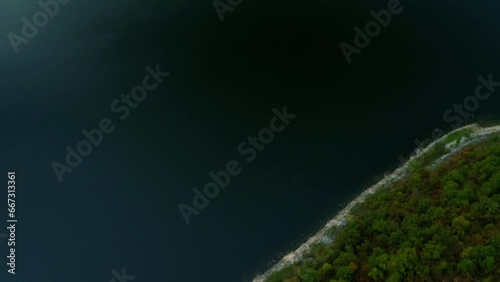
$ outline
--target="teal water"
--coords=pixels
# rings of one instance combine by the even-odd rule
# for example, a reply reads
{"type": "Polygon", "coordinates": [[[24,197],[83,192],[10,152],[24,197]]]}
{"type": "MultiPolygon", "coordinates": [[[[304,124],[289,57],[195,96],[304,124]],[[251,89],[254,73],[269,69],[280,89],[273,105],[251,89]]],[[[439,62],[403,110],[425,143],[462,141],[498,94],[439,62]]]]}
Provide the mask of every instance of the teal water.
{"type": "MultiPolygon", "coordinates": [[[[353,42],[354,28],[371,20],[370,10],[386,8],[387,1],[353,2],[283,2],[245,1],[221,23],[210,1],[160,2],[79,2],[72,0],[15,55],[7,38],[8,31],[21,32],[21,17],[33,15],[38,9],[35,1],[5,2],[0,7],[1,27],[0,60],[1,123],[4,133],[1,145],[2,171],[16,169],[19,180],[19,267],[15,281],[110,281],[113,269],[125,268],[138,281],[247,281],[320,229],[324,223],[382,174],[397,167],[399,155],[407,156],[416,147],[414,140],[428,139],[435,128],[450,129],[451,123],[443,119],[444,112],[474,93],[480,75],[500,79],[497,3],[493,1],[474,3],[463,1],[415,1],[403,4],[406,8],[348,65],[339,48],[340,41],[353,42]],[[222,170],[230,160],[239,160],[242,170],[199,215],[193,216],[187,226],[178,209],[179,202],[190,203],[194,186],[200,188],[210,180],[208,172],[222,170]],[[94,128],[107,116],[117,127],[60,184],[51,166],[52,161],[64,162],[66,145],[75,146],[83,137],[81,130],[94,128]],[[143,81],[146,66],[159,65],[171,74],[123,121],[110,108],[110,103],[143,81]],[[238,152],[238,145],[270,123],[273,108],[285,107],[297,117],[249,163],[238,152]]],[[[472,112],[475,117],[485,114],[499,114],[499,89],[472,112]]],[[[0,242],[0,249],[6,250],[5,242],[0,242]]],[[[3,250],[0,264],[5,265],[3,250]]]]}

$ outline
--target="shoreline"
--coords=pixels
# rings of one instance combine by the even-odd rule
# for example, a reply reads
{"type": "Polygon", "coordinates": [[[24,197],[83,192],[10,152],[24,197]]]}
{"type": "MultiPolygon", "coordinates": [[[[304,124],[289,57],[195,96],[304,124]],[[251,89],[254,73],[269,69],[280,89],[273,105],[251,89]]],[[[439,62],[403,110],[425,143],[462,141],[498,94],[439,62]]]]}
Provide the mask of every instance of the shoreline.
{"type": "MultiPolygon", "coordinates": [[[[327,232],[333,227],[341,227],[353,209],[357,204],[361,203],[370,195],[398,180],[405,176],[408,171],[408,166],[411,161],[422,156],[433,148],[438,143],[446,139],[451,134],[469,128],[473,131],[471,140],[475,140],[494,133],[500,132],[500,125],[489,127],[481,127],[477,124],[471,124],[456,129],[435,140],[429,145],[412,156],[401,166],[385,177],[364,191],[353,200],[332,219],[314,235],[294,251],[292,251],[285,256],[278,262],[265,272],[253,278],[252,282],[264,282],[269,276],[294,263],[301,260],[303,255],[307,253],[311,246],[316,243],[330,241],[333,239],[328,237],[327,232]]],[[[454,151],[442,156],[446,158],[454,151]]]]}

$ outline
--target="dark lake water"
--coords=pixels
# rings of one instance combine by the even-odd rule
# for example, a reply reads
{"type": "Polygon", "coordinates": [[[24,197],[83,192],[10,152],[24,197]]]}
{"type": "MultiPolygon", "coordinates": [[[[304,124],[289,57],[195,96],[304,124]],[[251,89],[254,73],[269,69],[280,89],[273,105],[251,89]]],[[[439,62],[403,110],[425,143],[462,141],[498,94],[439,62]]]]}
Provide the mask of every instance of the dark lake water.
{"type": "MultiPolygon", "coordinates": [[[[479,75],[500,81],[499,1],[401,1],[403,10],[348,64],[338,45],[344,41],[352,45],[356,26],[362,28],[373,19],[369,11],[386,9],[388,1],[277,1],[245,0],[221,22],[211,1],[73,1],[61,6],[57,14],[15,53],[7,34],[22,34],[23,17],[31,19],[40,8],[36,1],[3,1],[0,5],[0,175],[15,170],[17,177],[17,275],[7,275],[7,240],[0,238],[0,281],[104,281],[111,281],[113,269],[135,276],[134,281],[246,281],[304,241],[379,176],[397,167],[399,155],[407,156],[416,146],[413,140],[430,138],[433,128],[451,128],[442,115],[475,93],[479,75]],[[243,170],[186,226],[178,207],[181,202],[192,205],[193,187],[200,189],[210,180],[209,172],[223,170],[229,160],[237,160],[243,170]],[[97,128],[102,118],[109,118],[116,128],[60,182],[51,165],[55,161],[65,164],[66,146],[74,148],[85,138],[80,131],[97,128]],[[274,108],[281,110],[286,106],[289,113],[298,115],[249,163],[238,151],[239,144],[269,125],[274,108]],[[123,119],[110,109],[113,101],[142,83],[146,66],[157,67],[171,74],[123,119]]],[[[471,113],[476,117],[486,114],[500,114],[500,87],[471,113]]],[[[2,230],[6,234],[6,184],[0,191],[2,230]]]]}

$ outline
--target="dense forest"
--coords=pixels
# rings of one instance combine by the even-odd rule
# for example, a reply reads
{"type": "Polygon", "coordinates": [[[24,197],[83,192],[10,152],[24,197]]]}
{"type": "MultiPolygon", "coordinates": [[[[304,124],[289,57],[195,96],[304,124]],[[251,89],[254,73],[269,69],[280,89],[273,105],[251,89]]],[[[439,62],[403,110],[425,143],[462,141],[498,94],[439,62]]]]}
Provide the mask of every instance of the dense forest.
{"type": "Polygon", "coordinates": [[[500,281],[500,139],[497,134],[473,145],[466,146],[435,166],[428,165],[448,150],[443,143],[436,146],[429,154],[411,164],[411,168],[406,177],[375,193],[354,209],[346,224],[335,235],[335,240],[327,244],[316,244],[301,261],[285,268],[268,278],[267,282],[309,282],[324,281],[328,282],[351,281],[448,281],[452,282],[465,281],[500,281]]]}

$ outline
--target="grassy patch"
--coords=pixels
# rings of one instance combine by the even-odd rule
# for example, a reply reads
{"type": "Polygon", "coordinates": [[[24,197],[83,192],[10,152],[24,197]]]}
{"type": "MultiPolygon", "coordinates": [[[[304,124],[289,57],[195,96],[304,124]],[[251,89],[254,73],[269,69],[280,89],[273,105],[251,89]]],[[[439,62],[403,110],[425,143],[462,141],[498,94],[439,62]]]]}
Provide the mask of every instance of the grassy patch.
{"type": "Polygon", "coordinates": [[[460,130],[452,133],[447,136],[442,142],[442,143],[447,144],[452,143],[450,142],[458,141],[463,137],[470,138],[470,137],[473,132],[473,130],[469,128],[465,128],[465,129],[460,130]]]}

